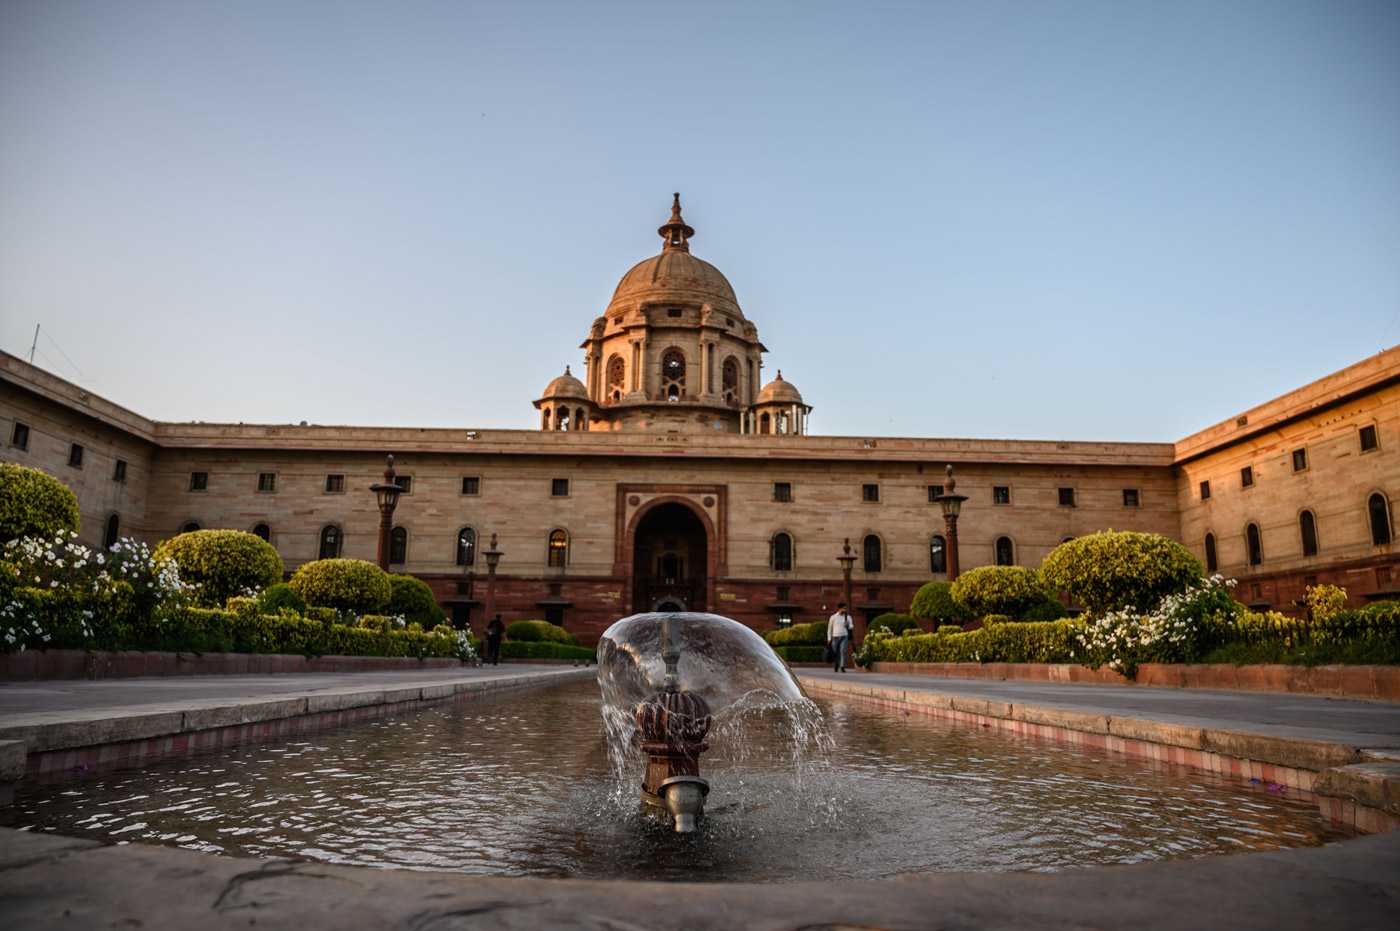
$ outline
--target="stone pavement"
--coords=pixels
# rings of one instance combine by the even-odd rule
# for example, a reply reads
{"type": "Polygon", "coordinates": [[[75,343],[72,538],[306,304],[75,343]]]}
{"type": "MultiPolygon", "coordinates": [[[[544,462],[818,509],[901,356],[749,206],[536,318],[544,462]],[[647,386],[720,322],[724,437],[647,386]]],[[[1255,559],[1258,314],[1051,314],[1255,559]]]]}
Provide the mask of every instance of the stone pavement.
{"type": "Polygon", "coordinates": [[[1064,710],[1088,715],[1151,720],[1189,727],[1241,731],[1282,738],[1344,744],[1361,749],[1400,751],[1400,704],[1291,694],[1146,687],[1129,688],[1113,685],[1057,684],[1009,680],[986,680],[855,672],[837,674],[829,670],[801,669],[799,679],[881,687],[1064,710]]]}

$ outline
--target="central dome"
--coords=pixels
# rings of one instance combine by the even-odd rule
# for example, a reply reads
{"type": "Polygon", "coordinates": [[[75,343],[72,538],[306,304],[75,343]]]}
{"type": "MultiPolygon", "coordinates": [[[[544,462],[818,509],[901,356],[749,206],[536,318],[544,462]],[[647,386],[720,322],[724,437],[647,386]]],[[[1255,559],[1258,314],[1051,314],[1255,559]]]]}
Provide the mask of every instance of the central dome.
{"type": "Polygon", "coordinates": [[[607,316],[616,317],[645,305],[673,301],[683,304],[707,304],[736,318],[743,319],[734,290],[723,274],[714,265],[690,255],[689,242],[696,232],[682,218],[678,193],[674,197],[670,220],[657,230],[664,243],[662,252],[635,264],[621,279],[609,304],[607,316]]]}

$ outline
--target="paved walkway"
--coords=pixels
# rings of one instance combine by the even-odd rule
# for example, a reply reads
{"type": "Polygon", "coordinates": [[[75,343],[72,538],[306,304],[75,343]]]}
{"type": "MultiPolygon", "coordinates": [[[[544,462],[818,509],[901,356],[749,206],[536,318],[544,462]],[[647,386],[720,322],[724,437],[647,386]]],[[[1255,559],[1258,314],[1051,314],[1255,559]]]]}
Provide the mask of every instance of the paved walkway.
{"type": "Polygon", "coordinates": [[[798,678],[840,682],[844,685],[876,686],[1067,710],[1087,714],[1150,720],[1177,725],[1242,731],[1275,737],[1341,743],[1360,748],[1400,750],[1400,705],[1320,696],[1169,688],[1129,688],[1111,685],[1055,684],[1009,680],[984,680],[854,672],[839,675],[828,670],[801,669],[798,678]]]}

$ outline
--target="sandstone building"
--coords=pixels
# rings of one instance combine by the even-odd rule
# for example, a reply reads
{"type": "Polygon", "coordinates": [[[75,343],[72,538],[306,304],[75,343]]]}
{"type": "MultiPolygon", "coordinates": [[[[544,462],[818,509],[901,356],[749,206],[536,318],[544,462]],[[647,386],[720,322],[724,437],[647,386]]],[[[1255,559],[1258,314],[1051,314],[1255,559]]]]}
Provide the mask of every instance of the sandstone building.
{"type": "Polygon", "coordinates": [[[938,495],[947,463],[956,466],[959,492],[969,495],[958,526],[961,567],[1004,562],[1033,566],[1064,539],[1104,528],[1149,530],[1181,539],[1212,568],[1241,580],[1240,600],[1290,611],[1308,583],[1345,584],[1356,602],[1400,589],[1393,503],[1400,494],[1400,346],[1171,444],[811,436],[806,429],[811,408],[782,374],[761,385],[764,347],[725,276],[693,254],[677,197],[658,253],[629,270],[583,340],[582,378],[567,368],[535,400],[539,430],[495,430],[153,422],[5,353],[0,353],[0,458],[40,467],[68,483],[80,497],[83,539],[94,546],[127,534],[154,541],[192,527],[247,529],[272,541],[290,568],[323,555],[376,558],[378,514],[370,491],[391,451],[404,485],[391,546],[394,568],[426,579],[456,622],[480,628],[486,576],[478,552],[493,532],[500,540],[497,606],[507,619],[547,616],[590,642],[612,619],[662,605],[714,611],[764,629],[782,618],[824,618],[842,594],[838,556],[846,538],[855,547],[854,606],[862,616],[906,608],[920,583],[945,576],[947,553],[938,495]]]}

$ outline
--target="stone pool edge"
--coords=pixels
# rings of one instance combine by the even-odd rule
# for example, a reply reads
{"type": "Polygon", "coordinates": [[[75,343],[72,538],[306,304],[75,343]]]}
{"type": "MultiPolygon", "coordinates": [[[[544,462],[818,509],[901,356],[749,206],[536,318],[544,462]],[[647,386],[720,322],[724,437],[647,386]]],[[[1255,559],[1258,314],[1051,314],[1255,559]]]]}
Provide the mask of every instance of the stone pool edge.
{"type": "Polygon", "coordinates": [[[0,925],[17,928],[60,927],[76,929],[140,926],[148,929],[221,928],[407,928],[440,930],[462,928],[715,929],[874,928],[1198,928],[1205,924],[1236,929],[1346,927],[1350,930],[1393,927],[1400,910],[1400,831],[1325,846],[1049,873],[961,873],[921,874],[870,882],[723,883],[713,884],[466,876],[286,860],[235,858],[145,844],[111,846],[88,840],[0,829],[0,925]]]}
{"type": "Polygon", "coordinates": [[[922,714],[1024,735],[1190,767],[1231,778],[1278,784],[1313,796],[1321,813],[1332,822],[1367,834],[1400,833],[1400,759],[1390,754],[1365,751],[1343,743],[1251,733],[1247,730],[1169,723],[1141,717],[1094,714],[1069,709],[993,700],[924,688],[914,689],[863,682],[860,678],[840,682],[798,675],[808,693],[852,699],[888,709],[922,714]]]}
{"type": "Polygon", "coordinates": [[[173,702],[111,709],[111,713],[63,712],[28,715],[29,721],[0,725],[0,793],[22,778],[85,772],[116,765],[137,765],[260,741],[282,738],[417,709],[438,702],[491,693],[552,686],[597,675],[594,667],[533,669],[519,674],[485,678],[455,678],[446,672],[442,680],[387,687],[350,686],[245,699],[173,702]]]}

